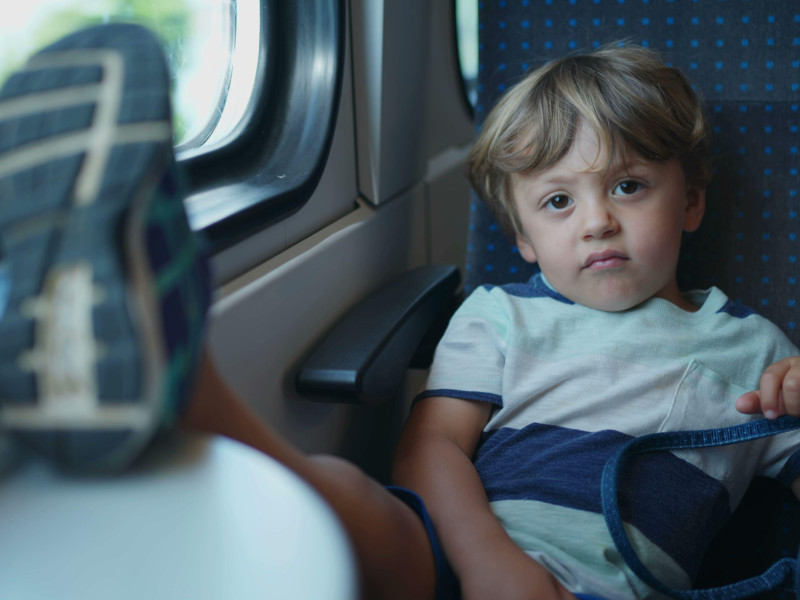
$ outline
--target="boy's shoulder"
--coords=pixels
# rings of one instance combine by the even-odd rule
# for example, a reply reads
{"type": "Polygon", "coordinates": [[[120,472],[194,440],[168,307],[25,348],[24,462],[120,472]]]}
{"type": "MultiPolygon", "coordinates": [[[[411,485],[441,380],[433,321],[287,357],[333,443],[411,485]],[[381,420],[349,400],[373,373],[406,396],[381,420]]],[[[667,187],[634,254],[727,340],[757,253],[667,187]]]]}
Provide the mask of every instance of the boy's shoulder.
{"type": "Polygon", "coordinates": [[[785,332],[777,325],[767,317],[763,315],[748,305],[739,300],[729,298],[717,288],[711,288],[719,293],[717,303],[718,301],[719,307],[715,309],[718,316],[727,318],[746,327],[757,328],[763,330],[765,334],[770,335],[786,336],[785,332]]]}
{"type": "Polygon", "coordinates": [[[693,304],[699,307],[703,307],[708,301],[712,306],[714,313],[725,315],[739,319],[745,319],[749,317],[763,318],[754,309],[738,300],[730,299],[725,292],[716,287],[712,287],[704,290],[695,289],[684,293],[684,296],[693,304]]]}
{"type": "Polygon", "coordinates": [[[695,290],[686,294],[687,298],[700,306],[699,300],[706,299],[707,305],[701,305],[701,309],[707,309],[705,313],[714,318],[706,319],[697,333],[719,341],[720,346],[727,346],[726,352],[759,352],[768,357],[768,362],[773,362],[787,356],[796,355],[798,350],[785,331],[768,318],[741,301],[729,297],[718,288],[714,287],[707,290],[695,290]]]}

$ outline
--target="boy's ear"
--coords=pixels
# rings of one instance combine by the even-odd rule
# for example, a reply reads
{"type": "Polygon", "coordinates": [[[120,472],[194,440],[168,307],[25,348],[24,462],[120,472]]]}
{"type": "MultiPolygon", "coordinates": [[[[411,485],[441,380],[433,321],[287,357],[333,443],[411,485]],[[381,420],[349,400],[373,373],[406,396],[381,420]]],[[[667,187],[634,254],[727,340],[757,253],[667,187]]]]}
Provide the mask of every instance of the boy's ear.
{"type": "Polygon", "coordinates": [[[695,232],[701,224],[705,209],[706,188],[689,187],[687,190],[687,203],[684,216],[684,231],[689,232],[695,232]]]}
{"type": "Polygon", "coordinates": [[[536,262],[536,256],[534,248],[529,241],[528,242],[522,234],[516,234],[516,244],[520,254],[525,261],[532,264],[536,262]]]}

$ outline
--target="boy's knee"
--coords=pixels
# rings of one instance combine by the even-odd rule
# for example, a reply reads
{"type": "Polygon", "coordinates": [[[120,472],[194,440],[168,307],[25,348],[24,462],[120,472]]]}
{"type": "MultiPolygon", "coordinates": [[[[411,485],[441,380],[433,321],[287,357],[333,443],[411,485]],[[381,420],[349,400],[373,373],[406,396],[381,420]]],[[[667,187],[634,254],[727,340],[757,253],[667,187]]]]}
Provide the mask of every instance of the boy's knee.
{"type": "Polygon", "coordinates": [[[404,507],[399,507],[402,503],[386,490],[385,486],[365,473],[361,468],[349,461],[335,456],[317,455],[310,458],[317,467],[328,484],[328,494],[335,494],[337,497],[340,516],[345,513],[356,522],[367,524],[376,532],[381,531],[386,535],[404,521],[404,507]]]}
{"type": "Polygon", "coordinates": [[[320,454],[309,456],[310,460],[327,473],[337,474],[344,478],[351,478],[356,479],[365,476],[359,467],[347,460],[334,455],[320,454]]]}
{"type": "Polygon", "coordinates": [[[425,598],[431,596],[435,583],[435,569],[427,533],[419,517],[407,506],[393,495],[379,482],[371,478],[355,464],[336,456],[318,455],[309,458],[321,472],[336,497],[336,509],[351,537],[361,567],[367,597],[384,598],[425,598]]]}
{"type": "Polygon", "coordinates": [[[356,497],[363,497],[371,493],[375,486],[380,486],[377,482],[373,481],[363,470],[348,460],[333,455],[315,455],[310,457],[311,461],[317,466],[323,475],[330,483],[356,497]]]}

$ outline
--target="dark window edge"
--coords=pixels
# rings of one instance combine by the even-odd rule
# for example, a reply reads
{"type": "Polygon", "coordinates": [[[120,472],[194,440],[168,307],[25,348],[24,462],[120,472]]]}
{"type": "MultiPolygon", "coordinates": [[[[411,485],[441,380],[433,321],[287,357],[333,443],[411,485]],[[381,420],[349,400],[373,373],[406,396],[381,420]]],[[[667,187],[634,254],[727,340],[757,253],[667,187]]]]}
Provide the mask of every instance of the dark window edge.
{"type": "Polygon", "coordinates": [[[193,228],[202,232],[210,243],[212,252],[218,252],[291,215],[302,207],[316,188],[323,173],[331,145],[338,114],[344,68],[346,13],[344,0],[306,0],[302,2],[262,2],[262,36],[268,43],[259,62],[256,97],[245,118],[241,131],[226,145],[189,156],[180,162],[189,176],[187,206],[193,228]]]}

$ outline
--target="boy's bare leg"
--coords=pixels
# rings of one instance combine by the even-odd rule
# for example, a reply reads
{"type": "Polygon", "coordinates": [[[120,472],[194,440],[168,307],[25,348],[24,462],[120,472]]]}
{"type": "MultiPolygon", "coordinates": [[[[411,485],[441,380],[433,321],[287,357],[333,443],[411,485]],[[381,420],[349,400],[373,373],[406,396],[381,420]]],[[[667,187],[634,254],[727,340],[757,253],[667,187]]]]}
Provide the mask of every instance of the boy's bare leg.
{"type": "Polygon", "coordinates": [[[435,586],[434,562],[426,531],[419,517],[407,506],[349,462],[332,456],[307,456],[295,448],[259,419],[236,395],[222,378],[207,350],[202,360],[194,395],[183,418],[184,426],[197,431],[216,433],[234,439],[263,452],[284,465],[310,484],[330,505],[339,517],[351,540],[359,565],[365,598],[421,599],[433,597],[435,586]]]}
{"type": "MultiPolygon", "coordinates": [[[[0,427],[68,470],[119,471],[130,465],[185,404],[201,352],[207,310],[211,300],[211,280],[205,248],[192,231],[184,208],[182,178],[173,151],[168,67],[158,38],[141,26],[114,23],[74,32],[39,52],[0,87],[0,197],[0,231],[8,271],[0,276],[12,293],[0,300],[0,362],[5,394],[0,400],[0,427]],[[104,110],[109,119],[91,118],[104,110]]],[[[206,355],[186,423],[200,430],[220,433],[264,451],[300,475],[329,501],[351,536],[369,597],[423,598],[432,595],[434,580],[430,548],[422,525],[412,511],[353,466],[335,458],[308,458],[294,449],[255,417],[230,391],[206,355]]]]}

